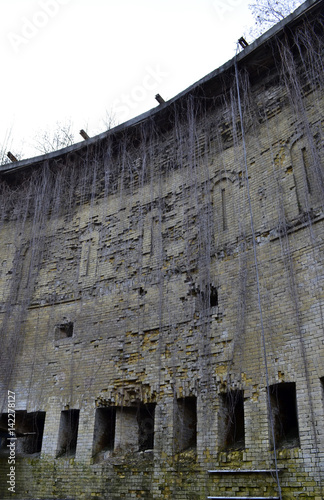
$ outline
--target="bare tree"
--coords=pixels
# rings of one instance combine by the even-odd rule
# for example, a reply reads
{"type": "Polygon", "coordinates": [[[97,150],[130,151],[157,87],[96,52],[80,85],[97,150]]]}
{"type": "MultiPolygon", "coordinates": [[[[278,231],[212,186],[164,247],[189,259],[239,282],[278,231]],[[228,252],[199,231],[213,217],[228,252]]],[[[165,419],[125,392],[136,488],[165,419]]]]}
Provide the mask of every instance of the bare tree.
{"type": "Polygon", "coordinates": [[[117,125],[119,125],[118,124],[115,112],[111,109],[112,110],[106,110],[106,112],[105,116],[102,120],[103,123],[106,129],[109,130],[117,125]]]}
{"type": "Polygon", "coordinates": [[[47,131],[42,131],[38,133],[34,141],[34,147],[40,152],[45,154],[71,145],[76,142],[76,140],[72,129],[73,127],[72,123],[70,120],[65,123],[56,122],[55,127],[51,130],[47,131]]]}
{"type": "Polygon", "coordinates": [[[301,0],[256,0],[248,5],[255,20],[254,26],[250,30],[248,34],[249,38],[255,39],[267,30],[293,12],[297,7],[304,2],[301,0]]]}

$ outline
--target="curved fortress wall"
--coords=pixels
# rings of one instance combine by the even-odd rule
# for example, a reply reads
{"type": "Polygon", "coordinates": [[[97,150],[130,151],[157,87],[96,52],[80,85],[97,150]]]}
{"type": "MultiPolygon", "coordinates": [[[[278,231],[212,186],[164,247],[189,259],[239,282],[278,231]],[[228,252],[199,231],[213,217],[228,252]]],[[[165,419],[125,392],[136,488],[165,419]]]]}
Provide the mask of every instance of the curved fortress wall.
{"type": "MultiPolygon", "coordinates": [[[[281,29],[272,31],[265,40],[153,113],[125,127],[118,127],[94,140],[45,157],[2,168],[1,193],[1,406],[1,429],[8,425],[8,390],[15,394],[16,440],[15,482],[16,498],[118,498],[173,499],[246,496],[284,498],[321,498],[323,494],[323,392],[324,388],[323,307],[323,31],[321,2],[310,2],[281,29]]],[[[11,498],[7,483],[9,451],[4,440],[1,451],[1,498],[11,498]]]]}

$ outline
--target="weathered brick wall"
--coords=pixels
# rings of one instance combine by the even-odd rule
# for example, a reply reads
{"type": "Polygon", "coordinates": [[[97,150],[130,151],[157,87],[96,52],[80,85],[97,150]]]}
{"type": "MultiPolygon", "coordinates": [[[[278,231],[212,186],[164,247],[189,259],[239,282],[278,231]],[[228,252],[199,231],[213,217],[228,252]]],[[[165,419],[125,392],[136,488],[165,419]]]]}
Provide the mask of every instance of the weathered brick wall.
{"type": "MultiPolygon", "coordinates": [[[[303,115],[293,107],[286,86],[272,75],[253,84],[242,104],[245,112],[245,141],[249,181],[247,185],[241,134],[228,103],[208,109],[202,114],[195,108],[160,134],[143,135],[128,151],[121,141],[119,154],[99,161],[84,154],[56,174],[56,190],[62,189],[73,167],[85,180],[76,185],[71,198],[61,198],[61,205],[38,210],[35,202],[34,215],[12,217],[2,222],[0,287],[7,353],[6,386],[2,396],[2,412],[6,413],[6,389],[16,392],[16,411],[46,412],[41,454],[16,458],[17,498],[79,498],[203,499],[210,495],[278,495],[274,473],[228,473],[233,469],[273,471],[275,465],[267,398],[267,385],[295,383],[299,438],[279,445],[276,452],[283,498],[321,498],[324,454],[323,409],[323,193],[321,184],[323,164],[323,97],[316,85],[306,94],[301,88],[303,115]],[[114,445],[94,455],[93,450],[97,407],[115,409],[114,445]],[[226,446],[227,414],[232,411],[225,395],[241,394],[244,411],[244,442],[226,446]],[[79,410],[76,451],[58,457],[61,411],[79,410]],[[140,449],[139,434],[147,444],[154,430],[154,449],[140,449]],[[253,119],[252,101],[257,105],[260,121],[253,119]],[[67,336],[67,325],[73,324],[73,335],[67,336]],[[254,231],[251,227],[250,194],[254,231]],[[209,475],[209,469],[224,471],[209,475]],[[254,249],[258,265],[256,274],[254,249]]],[[[7,458],[4,452],[1,458],[1,498],[12,498],[6,491],[7,458]]],[[[39,189],[37,196],[47,204],[39,189]]]]}

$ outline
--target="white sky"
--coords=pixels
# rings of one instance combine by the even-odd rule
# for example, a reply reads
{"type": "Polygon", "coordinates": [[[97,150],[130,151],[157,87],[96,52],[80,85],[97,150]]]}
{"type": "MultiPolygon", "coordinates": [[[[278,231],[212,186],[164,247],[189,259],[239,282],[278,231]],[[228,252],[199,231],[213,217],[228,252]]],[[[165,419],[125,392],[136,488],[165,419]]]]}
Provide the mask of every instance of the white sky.
{"type": "Polygon", "coordinates": [[[40,130],[52,130],[57,122],[65,123],[71,119],[77,143],[82,139],[78,132],[83,127],[91,137],[107,129],[103,121],[108,111],[120,123],[158,105],[155,99],[157,93],[168,100],[234,56],[237,41],[254,22],[248,7],[250,0],[0,0],[0,20],[2,73],[0,99],[1,112],[0,129],[0,146],[4,143],[7,132],[12,130],[8,147],[15,154],[21,153],[23,158],[40,154],[33,146],[34,137],[40,130]]]}

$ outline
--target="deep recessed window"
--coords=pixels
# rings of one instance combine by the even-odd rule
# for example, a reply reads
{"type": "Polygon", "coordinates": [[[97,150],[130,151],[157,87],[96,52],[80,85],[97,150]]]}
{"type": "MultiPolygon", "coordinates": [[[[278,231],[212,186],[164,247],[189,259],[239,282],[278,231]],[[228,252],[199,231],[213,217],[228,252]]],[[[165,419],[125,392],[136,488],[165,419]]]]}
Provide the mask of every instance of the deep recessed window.
{"type": "Polygon", "coordinates": [[[209,298],[210,307],[217,307],[218,305],[218,292],[216,287],[212,285],[210,285],[210,289],[209,298]]]}
{"type": "Polygon", "coordinates": [[[114,449],[115,434],[116,414],[116,408],[112,407],[106,407],[102,408],[97,408],[95,418],[94,438],[93,447],[93,454],[96,455],[103,451],[108,451],[114,449]]]}
{"type": "Polygon", "coordinates": [[[116,450],[142,451],[151,450],[154,448],[154,430],[155,408],[156,405],[152,403],[148,404],[138,403],[138,405],[129,407],[116,407],[116,425],[114,445],[116,450]]]}
{"type": "Polygon", "coordinates": [[[70,410],[66,410],[61,412],[61,417],[60,421],[59,434],[58,444],[57,457],[64,456],[74,456],[76,451],[78,430],[79,420],[79,410],[72,409],[70,410]]]}
{"type": "Polygon", "coordinates": [[[11,437],[16,437],[15,446],[16,455],[28,455],[41,452],[44,426],[45,420],[45,412],[42,411],[29,413],[25,411],[16,411],[15,413],[14,436],[10,436],[8,433],[8,413],[2,414],[0,421],[0,437],[2,437],[1,444],[1,451],[5,454],[8,450],[7,445],[11,442],[7,439],[11,437]]]}
{"type": "Polygon", "coordinates": [[[243,391],[239,390],[234,390],[223,394],[221,394],[220,418],[219,425],[220,448],[230,450],[235,450],[244,449],[245,445],[244,413],[244,400],[243,391]]]}
{"type": "Polygon", "coordinates": [[[174,433],[175,448],[177,452],[180,452],[190,448],[196,448],[197,438],[197,412],[196,397],[186,397],[184,398],[179,398],[176,403],[175,410],[174,433]]]}
{"type": "Polygon", "coordinates": [[[271,404],[272,418],[274,429],[275,442],[277,448],[290,448],[300,446],[299,436],[296,395],[296,388],[295,383],[281,383],[270,386],[270,400],[271,404]]]}
{"type": "Polygon", "coordinates": [[[143,451],[150,450],[154,448],[154,422],[155,408],[155,404],[141,404],[138,409],[137,418],[138,422],[139,442],[139,450],[143,451]]]}

